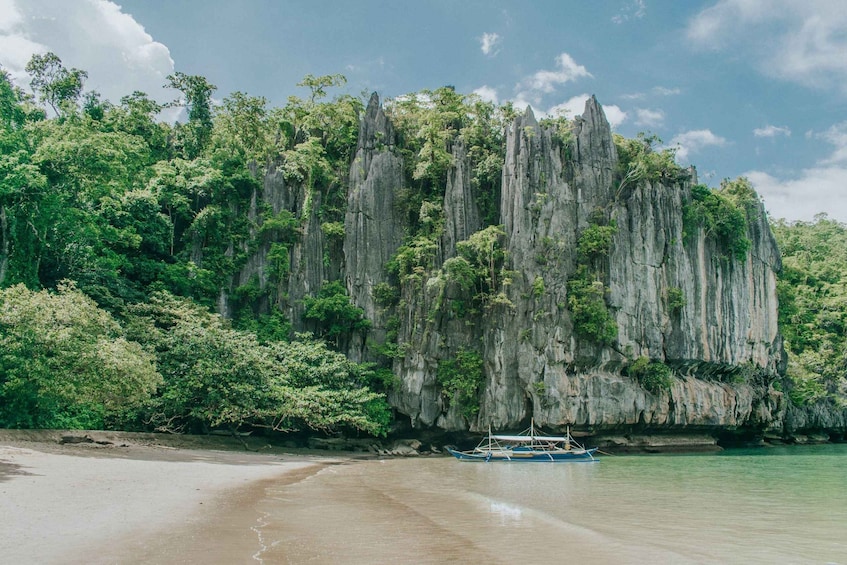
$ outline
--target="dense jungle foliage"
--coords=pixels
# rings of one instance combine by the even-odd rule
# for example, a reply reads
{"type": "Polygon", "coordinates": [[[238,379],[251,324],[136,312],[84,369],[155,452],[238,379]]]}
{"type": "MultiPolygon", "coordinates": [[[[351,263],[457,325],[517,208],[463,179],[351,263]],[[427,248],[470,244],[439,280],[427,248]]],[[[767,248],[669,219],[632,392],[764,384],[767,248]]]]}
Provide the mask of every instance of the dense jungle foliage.
{"type": "Polygon", "coordinates": [[[821,401],[831,402],[847,407],[847,226],[820,214],[811,222],[787,223],[781,220],[771,223],[782,254],[783,268],[778,281],[780,326],[789,355],[788,375],[791,386],[789,393],[795,403],[801,405],[821,401]]]}
{"type": "MultiPolygon", "coordinates": [[[[162,106],[138,91],[113,104],[84,89],[85,71],[65,68],[54,54],[35,56],[28,66],[33,96],[20,88],[0,68],[0,426],[191,431],[245,427],[284,431],[305,429],[385,435],[393,418],[385,396],[395,380],[388,367],[401,348],[389,341],[381,346],[388,360],[381,366],[350,362],[339,352],[352,334],[367,333],[371,323],[350,300],[341,281],[330,280],[301,302],[302,319],[290,320],[285,309],[292,248],[315,211],[327,245],[323,261],[330,265],[343,237],[347,195],[346,179],[356,146],[363,100],[345,94],[329,99],[328,91],[345,83],[340,75],[304,78],[304,97],[291,97],[283,108],[269,108],[266,99],[236,92],[213,105],[214,86],[203,77],[174,73],[164,86],[176,93],[174,102],[162,106]],[[276,211],[250,203],[270,167],[302,192],[301,204],[276,211]],[[255,280],[232,288],[232,279],[261,245],[267,245],[267,285],[255,280]],[[227,319],[215,313],[224,288],[232,306],[227,319]],[[162,122],[162,112],[182,110],[183,122],[162,122]]],[[[498,208],[506,128],[516,115],[511,105],[497,106],[445,87],[398,98],[385,104],[398,136],[396,151],[404,158],[406,183],[398,200],[410,230],[388,269],[395,283],[374,289],[377,302],[397,304],[403,287],[415,289],[432,273],[444,222],[442,206],[444,186],[457,149],[465,152],[484,228],[457,245],[457,256],[445,262],[438,276],[467,292],[468,302],[452,306],[464,314],[512,304],[504,292],[510,281],[498,208]]],[[[812,224],[774,224],[786,261],[780,284],[780,319],[790,354],[790,395],[798,403],[845,398],[847,236],[843,225],[823,218],[812,224]]],[[[586,338],[605,344],[615,339],[616,329],[606,307],[601,265],[615,227],[597,224],[580,239],[580,269],[569,282],[570,302],[586,338]]],[[[686,214],[686,227],[703,227],[737,258],[750,247],[745,235],[750,184],[740,178],[713,190],[698,185],[686,214]]],[[[677,182],[683,173],[670,152],[654,150],[655,137],[615,138],[621,158],[619,196],[640,182],[677,182]]],[[[479,353],[468,348],[438,368],[438,379],[446,395],[473,415],[483,377],[479,353]]],[[[539,278],[532,292],[544,293],[544,280],[539,278]]],[[[682,308],[685,297],[667,297],[682,308]]]]}

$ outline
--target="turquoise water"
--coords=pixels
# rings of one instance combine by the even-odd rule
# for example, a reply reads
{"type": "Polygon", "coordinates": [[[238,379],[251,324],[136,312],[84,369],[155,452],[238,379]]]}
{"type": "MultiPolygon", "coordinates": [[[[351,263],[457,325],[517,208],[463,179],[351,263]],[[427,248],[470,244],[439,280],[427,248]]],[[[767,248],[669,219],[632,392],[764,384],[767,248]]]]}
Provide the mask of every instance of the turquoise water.
{"type": "Polygon", "coordinates": [[[263,538],[272,541],[257,557],[267,562],[424,563],[461,562],[598,563],[847,563],[847,444],[729,451],[714,455],[605,456],[600,463],[536,464],[509,464],[461,463],[451,458],[372,461],[331,467],[300,483],[269,490],[262,509],[265,514],[263,538]]]}

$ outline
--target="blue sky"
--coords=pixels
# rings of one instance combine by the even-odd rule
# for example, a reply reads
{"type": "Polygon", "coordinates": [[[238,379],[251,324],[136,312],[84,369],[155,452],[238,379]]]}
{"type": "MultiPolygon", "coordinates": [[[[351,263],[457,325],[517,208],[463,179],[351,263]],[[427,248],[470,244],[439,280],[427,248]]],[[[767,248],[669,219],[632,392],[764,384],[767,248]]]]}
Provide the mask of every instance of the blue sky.
{"type": "Polygon", "coordinates": [[[238,90],[267,98],[272,105],[283,105],[289,95],[304,94],[296,85],[306,74],[344,73],[349,82],[341,91],[356,95],[376,90],[383,98],[450,84],[462,92],[533,107],[537,114],[562,111],[581,113],[585,95],[595,94],[618,132],[629,137],[645,130],[659,135],[668,146],[678,147],[678,161],[697,166],[701,181],[716,186],[722,178],[746,175],[754,182],[772,216],[807,221],[820,211],[847,223],[847,10],[842,0],[739,0],[473,1],[434,1],[115,0],[0,0],[0,63],[23,86],[27,81],[23,68],[33,52],[55,51],[67,65],[89,71],[87,86],[114,100],[136,89],[165,101],[174,95],[161,88],[167,74],[176,71],[203,75],[218,87],[216,99],[238,90]]]}

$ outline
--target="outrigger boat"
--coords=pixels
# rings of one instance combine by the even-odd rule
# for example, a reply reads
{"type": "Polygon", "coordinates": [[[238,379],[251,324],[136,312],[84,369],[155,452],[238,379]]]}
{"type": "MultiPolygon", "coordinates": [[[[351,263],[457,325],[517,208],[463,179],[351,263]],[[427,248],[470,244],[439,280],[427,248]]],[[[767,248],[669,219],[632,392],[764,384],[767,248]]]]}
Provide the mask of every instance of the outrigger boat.
{"type": "Polygon", "coordinates": [[[569,426],[564,436],[549,436],[539,434],[534,428],[534,422],[531,422],[530,428],[517,435],[506,435],[492,434],[490,428],[487,436],[472,451],[460,451],[448,449],[451,455],[462,461],[491,462],[495,461],[514,462],[593,462],[598,461],[593,455],[599,448],[591,448],[587,449],[575,441],[570,433],[569,426]]]}

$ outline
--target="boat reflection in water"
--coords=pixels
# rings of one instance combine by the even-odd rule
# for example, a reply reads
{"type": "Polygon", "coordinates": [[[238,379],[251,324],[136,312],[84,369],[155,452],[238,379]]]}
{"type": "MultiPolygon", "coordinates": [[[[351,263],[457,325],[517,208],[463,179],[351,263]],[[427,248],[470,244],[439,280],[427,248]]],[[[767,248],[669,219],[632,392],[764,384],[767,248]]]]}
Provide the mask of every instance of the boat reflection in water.
{"type": "Polygon", "coordinates": [[[448,450],[452,455],[461,461],[493,462],[497,461],[512,462],[596,462],[594,455],[598,448],[585,448],[574,440],[570,433],[569,428],[564,436],[549,436],[539,434],[534,428],[534,422],[531,422],[530,428],[517,435],[506,435],[492,434],[490,428],[487,436],[472,450],[468,451],[448,450]]]}

